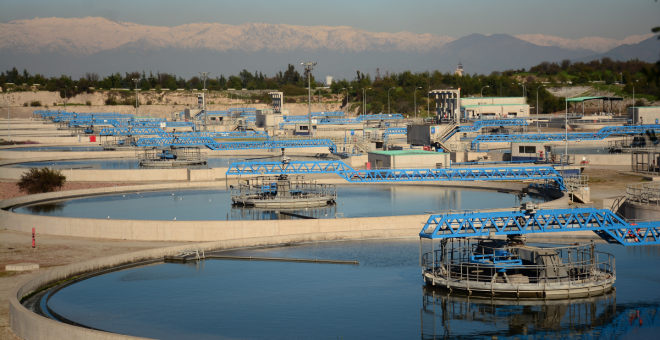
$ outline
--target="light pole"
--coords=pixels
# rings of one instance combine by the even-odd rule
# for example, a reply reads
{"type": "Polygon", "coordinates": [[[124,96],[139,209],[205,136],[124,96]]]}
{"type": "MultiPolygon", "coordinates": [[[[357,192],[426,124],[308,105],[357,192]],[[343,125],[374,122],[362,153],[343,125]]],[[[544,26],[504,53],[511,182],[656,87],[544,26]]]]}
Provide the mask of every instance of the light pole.
{"type": "Polygon", "coordinates": [[[342,90],[346,90],[346,103],[347,101],[346,105],[347,115],[348,113],[348,107],[349,109],[348,103],[349,105],[348,89],[346,88],[342,88],[341,90],[340,88],[340,92],[342,90]]]}
{"type": "Polygon", "coordinates": [[[544,87],[547,85],[539,85],[541,86],[537,87],[537,99],[536,103],[537,123],[537,132],[540,132],[539,127],[539,91],[540,87],[544,87]]]}
{"type": "Polygon", "coordinates": [[[637,125],[637,121],[635,119],[635,83],[639,81],[638,80],[634,80],[632,83],[633,89],[633,99],[632,103],[633,119],[633,124],[637,125]]]}
{"type": "Polygon", "coordinates": [[[206,81],[210,72],[199,72],[203,82],[203,100],[204,120],[204,129],[206,132],[207,128],[207,121],[208,119],[206,107],[206,100],[205,96],[206,86],[206,81]]]}
{"type": "Polygon", "coordinates": [[[421,89],[423,87],[416,87],[414,91],[414,102],[415,114],[415,118],[417,118],[417,114],[416,101],[416,91],[417,89],[421,89]]]}
{"type": "MultiPolygon", "coordinates": [[[[482,120],[482,107],[483,103],[480,103],[480,120],[482,120]]],[[[480,92],[481,94],[481,98],[483,98],[483,89],[488,87],[490,86],[485,86],[483,87],[482,88],[480,92]]]]}
{"type": "Polygon", "coordinates": [[[10,117],[9,98],[10,100],[9,95],[10,89],[8,88],[6,97],[7,105],[8,124],[8,129],[9,141],[11,141],[11,135],[10,124],[10,120],[9,122],[10,117]]]}
{"type": "Polygon", "coordinates": [[[430,85],[428,86],[427,99],[427,114],[430,118],[430,85]]]}
{"type": "Polygon", "coordinates": [[[526,91],[525,87],[523,83],[519,83],[519,86],[520,84],[523,88],[523,97],[526,97],[526,91]]]}
{"type": "MultiPolygon", "coordinates": [[[[366,115],[366,101],[365,88],[363,88],[362,87],[363,93],[363,115],[366,115]]],[[[366,88],[367,89],[372,89],[370,88],[366,88]]]]}
{"type": "MultiPolygon", "coordinates": [[[[565,93],[565,104],[566,108],[565,119],[565,154],[566,158],[568,155],[568,150],[567,152],[568,144],[568,134],[567,136],[568,130],[568,119],[567,90],[567,85],[568,84],[564,83],[565,93]]],[[[563,166],[563,161],[562,164],[563,166]]]]}
{"type": "Polygon", "coordinates": [[[137,119],[138,113],[138,86],[139,78],[132,78],[133,82],[135,82],[135,86],[136,102],[135,106],[136,110],[135,118],[136,117],[137,119]]]}
{"type": "MultiPolygon", "coordinates": [[[[67,96],[67,92],[71,93],[69,90],[68,92],[65,88],[65,96],[64,100],[65,98],[64,105],[64,110],[66,113],[66,107],[68,100],[67,96]]],[[[77,90],[77,86],[73,86],[76,88],[77,90]]]]}
{"type": "Polygon", "coordinates": [[[395,89],[395,87],[391,87],[393,88],[388,89],[388,114],[391,114],[390,103],[390,99],[389,92],[391,89],[395,89]]]}
{"type": "Polygon", "coordinates": [[[313,138],[313,130],[311,120],[311,72],[313,69],[313,67],[318,63],[314,62],[305,62],[300,64],[304,67],[305,73],[308,79],[308,130],[309,138],[313,138]]]}

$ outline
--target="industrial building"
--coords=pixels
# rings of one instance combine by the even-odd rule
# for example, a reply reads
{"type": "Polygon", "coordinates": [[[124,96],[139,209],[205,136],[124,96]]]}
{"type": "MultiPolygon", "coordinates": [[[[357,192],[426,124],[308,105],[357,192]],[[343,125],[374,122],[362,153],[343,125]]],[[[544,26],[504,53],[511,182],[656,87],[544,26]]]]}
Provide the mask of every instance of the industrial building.
{"type": "Polygon", "coordinates": [[[658,124],[660,121],[660,106],[648,106],[646,107],[629,107],[627,110],[627,120],[633,124],[658,124]]]}

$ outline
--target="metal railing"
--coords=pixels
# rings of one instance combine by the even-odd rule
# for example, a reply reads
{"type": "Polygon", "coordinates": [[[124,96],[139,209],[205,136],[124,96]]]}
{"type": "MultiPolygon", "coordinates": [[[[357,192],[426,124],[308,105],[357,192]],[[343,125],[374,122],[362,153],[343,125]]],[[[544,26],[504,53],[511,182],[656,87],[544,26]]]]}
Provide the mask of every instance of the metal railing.
{"type": "Polygon", "coordinates": [[[638,183],[634,184],[627,185],[626,190],[626,201],[637,204],[660,206],[660,183],[638,183]]]}
{"type": "Polygon", "coordinates": [[[422,254],[420,264],[426,272],[445,278],[449,281],[459,282],[486,282],[495,283],[495,278],[489,269],[498,269],[505,268],[508,276],[522,275],[529,281],[524,284],[535,284],[541,286],[549,282],[555,282],[564,284],[594,282],[602,279],[608,275],[611,277],[615,275],[615,258],[611,254],[594,250],[592,245],[569,246],[553,248],[562,264],[528,265],[501,265],[497,267],[492,264],[470,262],[473,255],[483,256],[489,253],[493,254],[495,250],[505,251],[509,254],[516,254],[515,246],[508,246],[504,248],[492,249],[474,244],[468,244],[467,246],[449,247],[428,252],[422,254]],[[555,275],[548,275],[549,271],[555,275]]]}
{"type": "MultiPolygon", "coordinates": [[[[278,177],[268,176],[259,176],[247,182],[238,185],[230,187],[232,200],[238,199],[242,200],[246,199],[255,200],[273,200],[281,196],[277,194],[278,186],[278,177]]],[[[336,185],[328,184],[319,184],[314,181],[304,181],[304,176],[289,176],[290,186],[284,187],[290,190],[289,195],[285,199],[298,200],[304,200],[316,197],[330,197],[336,200],[337,196],[336,185]]]]}

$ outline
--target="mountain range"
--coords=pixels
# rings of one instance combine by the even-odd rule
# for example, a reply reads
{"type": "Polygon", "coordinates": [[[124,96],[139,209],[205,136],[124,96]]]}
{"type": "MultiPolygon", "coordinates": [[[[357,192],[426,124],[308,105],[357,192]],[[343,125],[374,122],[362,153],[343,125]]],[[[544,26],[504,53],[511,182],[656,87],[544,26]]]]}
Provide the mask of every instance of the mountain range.
{"type": "Polygon", "coordinates": [[[88,17],[71,19],[57,18],[40,18],[0,23],[0,69],[5,70],[15,67],[50,76],[64,74],[76,77],[88,72],[96,72],[102,75],[135,70],[160,71],[190,77],[200,71],[212,71],[211,76],[236,74],[243,69],[262,71],[269,75],[285,69],[288,63],[296,65],[304,61],[317,61],[315,76],[332,75],[339,78],[353,78],[356,70],[373,75],[378,67],[383,72],[438,70],[451,73],[460,61],[468,73],[487,73],[509,69],[528,68],[542,61],[589,60],[606,56],[624,60],[635,58],[651,62],[658,59],[660,44],[651,34],[631,36],[621,40],[594,37],[574,40],[538,34],[530,34],[514,36],[503,34],[472,34],[458,39],[430,34],[371,32],[346,26],[332,27],[253,23],[238,25],[228,25],[216,23],[196,23],[174,27],[160,27],[113,21],[103,18],[88,17]]]}

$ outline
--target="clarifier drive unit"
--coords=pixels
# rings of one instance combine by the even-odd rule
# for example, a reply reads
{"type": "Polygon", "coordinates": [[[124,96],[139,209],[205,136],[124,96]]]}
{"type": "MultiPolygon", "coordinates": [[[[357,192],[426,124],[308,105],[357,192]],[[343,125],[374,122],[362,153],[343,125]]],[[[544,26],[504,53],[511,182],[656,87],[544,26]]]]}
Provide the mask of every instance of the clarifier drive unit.
{"type": "Polygon", "coordinates": [[[245,181],[237,186],[231,186],[232,203],[236,205],[249,206],[259,208],[277,208],[288,209],[310,207],[320,207],[335,204],[337,194],[336,185],[318,184],[313,181],[304,181],[304,176],[296,176],[291,179],[286,175],[281,175],[277,176],[259,176],[253,179],[245,181]]]}
{"type": "Polygon", "coordinates": [[[207,164],[207,155],[201,152],[199,147],[181,147],[177,148],[173,146],[166,148],[145,148],[143,153],[138,155],[140,167],[169,167],[186,166],[203,165],[207,164]]]}
{"type": "Polygon", "coordinates": [[[473,293],[526,298],[563,298],[579,296],[591,296],[609,292],[615,280],[615,263],[613,255],[595,251],[593,244],[589,245],[554,247],[549,248],[525,245],[524,236],[513,235],[506,239],[460,239],[442,240],[440,250],[422,254],[421,263],[424,268],[424,279],[427,285],[473,293]]]}

